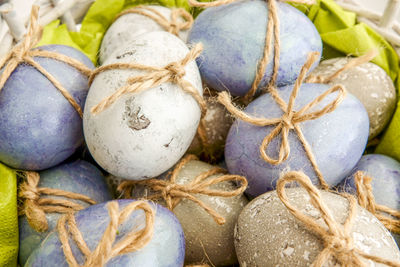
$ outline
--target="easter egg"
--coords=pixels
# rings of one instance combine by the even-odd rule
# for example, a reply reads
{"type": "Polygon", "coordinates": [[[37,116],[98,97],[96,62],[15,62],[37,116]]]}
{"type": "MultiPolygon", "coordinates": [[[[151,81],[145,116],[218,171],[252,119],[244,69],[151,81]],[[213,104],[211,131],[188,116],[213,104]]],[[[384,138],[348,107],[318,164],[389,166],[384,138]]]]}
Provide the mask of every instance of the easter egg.
{"type": "MultiPolygon", "coordinates": [[[[400,210],[400,163],[393,159],[387,156],[378,154],[368,154],[363,156],[352,171],[350,175],[341,182],[339,186],[340,190],[356,195],[357,195],[357,190],[354,178],[354,174],[358,171],[361,171],[372,178],[371,184],[375,200],[377,204],[383,205],[395,210],[400,210]]],[[[400,237],[399,235],[395,235],[396,240],[399,241],[400,237]]]]}
{"type": "MultiPolygon", "coordinates": [[[[21,64],[11,74],[0,93],[0,143],[0,161],[13,168],[27,170],[40,170],[52,167],[67,159],[83,143],[82,121],[77,111],[51,82],[35,68],[27,64],[21,64]]],[[[77,103],[83,108],[88,89],[88,81],[86,76],[72,66],[54,59],[39,57],[33,59],[53,76],[70,93],[77,103]]],[[[71,47],[58,45],[39,46],[40,50],[55,52],[68,56],[83,63],[89,68],[93,68],[91,61],[81,52],[71,47]]]]}
{"type": "MultiPolygon", "coordinates": [[[[107,171],[115,176],[127,179],[142,179],[156,177],[171,167],[181,158],[188,148],[196,132],[201,115],[200,108],[195,99],[175,83],[169,82],[150,88],[139,93],[130,93],[121,95],[112,105],[96,115],[91,112],[92,108],[105,98],[111,95],[124,84],[129,78],[145,74],[142,70],[112,70],[103,72],[97,75],[92,84],[87,98],[83,122],[85,139],[90,152],[98,164],[107,171]]],[[[189,51],[186,45],[174,35],[166,32],[152,32],[141,35],[125,48],[116,52],[104,64],[119,63],[136,63],[148,66],[161,67],[183,59],[189,51]]],[[[198,94],[202,96],[202,85],[196,62],[192,61],[184,67],[185,73],[183,79],[192,84],[198,94]]]]}
{"type": "MultiPolygon", "coordinates": [[[[245,0],[206,9],[196,18],[188,36],[188,43],[192,44],[201,42],[204,46],[204,50],[202,54],[197,60],[203,80],[211,87],[219,91],[228,90],[232,95],[243,96],[249,91],[255,78],[258,63],[262,58],[264,50],[268,16],[267,2],[258,0],[245,0]]],[[[307,59],[308,54],[315,51],[322,52],[322,44],[321,39],[313,23],[303,14],[295,8],[287,4],[277,1],[277,10],[280,27],[280,62],[277,80],[277,85],[286,85],[294,82],[307,59]]],[[[265,86],[270,79],[273,69],[273,56],[272,52],[269,56],[269,62],[259,87],[265,86]]]]}
{"type": "MultiPolygon", "coordinates": [[[[240,213],[235,231],[235,246],[240,265],[249,267],[254,266],[310,266],[325,247],[322,239],[307,228],[304,224],[291,214],[278,197],[275,190],[264,194],[251,201],[240,213]]],[[[361,207],[357,206],[355,218],[349,235],[353,239],[355,248],[367,254],[394,261],[400,261],[400,253],[391,235],[377,218],[361,207]]],[[[314,220],[321,226],[326,226],[319,211],[310,203],[310,197],[304,189],[296,188],[287,188],[286,192],[290,203],[302,213],[314,220]]],[[[321,191],[322,201],[326,204],[333,219],[339,224],[343,224],[347,218],[349,211],[349,204],[347,199],[339,195],[325,191],[321,191]]],[[[365,266],[385,266],[380,264],[372,265],[372,261],[361,259],[365,266]]],[[[322,266],[340,266],[332,259],[322,266]]]]}
{"type": "MultiPolygon", "coordinates": [[[[45,187],[55,189],[60,189],[66,191],[84,195],[99,203],[107,201],[112,199],[104,179],[104,177],[100,171],[92,165],[82,160],[78,160],[70,163],[66,163],[44,171],[40,172],[40,179],[38,187],[42,188],[45,187]]],[[[48,224],[48,230],[43,232],[38,232],[31,227],[28,222],[26,216],[19,216],[19,239],[20,243],[19,254],[19,262],[23,265],[34,249],[36,249],[49,233],[54,229],[61,214],[57,213],[46,213],[46,217],[48,224]]],[[[88,208],[89,204],[80,200],[66,199],[68,200],[79,204],[88,208]]],[[[55,199],[65,199],[64,197],[42,195],[41,198],[44,199],[48,198],[55,199]]]]}
{"type": "MultiPolygon", "coordinates": [[[[199,194],[194,194],[196,198],[215,211],[226,220],[224,224],[220,225],[216,222],[212,216],[196,203],[185,198],[172,210],[182,225],[185,237],[186,245],[185,264],[195,264],[207,262],[216,266],[229,266],[237,263],[237,260],[234,247],[233,233],[236,222],[240,212],[248,202],[246,198],[243,194],[231,197],[222,197],[199,194]]],[[[191,160],[184,165],[177,175],[176,180],[176,184],[189,184],[194,181],[197,176],[214,168],[214,166],[208,164],[197,160],[191,160]]],[[[230,191],[237,189],[236,185],[229,181],[225,181],[208,187],[213,190],[230,191]]],[[[135,186],[132,192],[132,198],[139,198],[153,194],[152,190],[142,186],[135,186]]],[[[222,176],[222,174],[215,174],[206,179],[210,179],[222,176]]],[[[165,205],[165,201],[159,201],[159,203],[165,205]]],[[[159,178],[165,179],[167,177],[163,176],[159,178]]]]}
{"type": "MultiPolygon", "coordinates": [[[[367,110],[370,122],[370,128],[369,139],[376,137],[385,127],[389,122],[395,109],[397,100],[396,95],[396,90],[391,79],[383,69],[375,64],[369,62],[348,69],[342,72],[334,79],[327,84],[331,85],[342,84],[346,89],[360,100],[367,110]]],[[[353,59],[351,58],[333,58],[335,59],[323,60],[320,64],[311,74],[314,75],[319,75],[323,77],[328,77],[343,67],[347,63],[353,59]]]]}
{"type": "MultiPolygon", "coordinates": [[[[147,16],[135,13],[128,13],[117,18],[109,28],[104,36],[100,49],[99,61],[102,65],[108,57],[116,50],[118,50],[124,47],[143,33],[158,31],[164,31],[165,29],[157,22],[153,19],[147,16]]],[[[162,6],[149,5],[143,7],[153,9],[158,12],[169,21],[171,20],[172,9],[162,6]]],[[[186,29],[179,32],[179,36],[185,43],[187,38],[188,32],[186,29]]],[[[159,17],[151,11],[142,8],[136,8],[144,13],[159,17]]],[[[179,17],[178,20],[181,23],[185,21],[179,17]]]]}
{"type": "MultiPolygon", "coordinates": [[[[104,266],[118,266],[122,267],[135,266],[157,267],[166,266],[176,267],[183,266],[184,258],[185,243],[182,229],[176,217],[168,210],[156,204],[150,204],[155,211],[154,230],[153,236],[149,243],[137,251],[131,252],[114,257],[107,262],[104,266]]],[[[102,237],[110,221],[106,202],[92,206],[75,214],[75,218],[77,226],[84,240],[91,251],[95,249],[102,237]]],[[[25,266],[29,267],[44,266],[50,266],[68,267],[62,248],[57,230],[49,235],[37,249],[33,253],[25,266]]],[[[122,225],[118,227],[118,232],[115,243],[125,237],[134,229],[140,227],[144,227],[145,221],[144,212],[141,210],[135,210],[122,225]]],[[[84,264],[84,257],[74,242],[69,241],[71,248],[79,264],[84,264]]],[[[129,204],[133,202],[132,200],[114,200],[118,202],[120,211],[129,204]]]]}
{"type": "Polygon", "coordinates": [[[200,137],[199,131],[195,136],[187,152],[191,154],[195,154],[203,159],[208,162],[218,162],[223,156],[224,147],[226,138],[228,134],[230,127],[233,123],[233,119],[229,112],[225,109],[223,105],[218,102],[215,97],[208,96],[210,97],[205,97],[207,108],[206,114],[203,119],[204,127],[204,133],[205,141],[200,137]]]}
{"type": "MultiPolygon", "coordinates": [[[[304,136],[310,147],[319,168],[326,182],[330,185],[336,185],[350,172],[360,159],[365,148],[368,137],[368,116],[362,104],[351,94],[347,94],[343,101],[333,111],[313,120],[308,120],[298,123],[304,136]]],[[[261,157],[260,148],[263,140],[273,129],[276,125],[261,127],[244,122],[237,119],[232,126],[228,135],[225,147],[225,158],[229,172],[245,176],[250,184],[246,191],[250,197],[254,197],[274,189],[276,185],[276,180],[286,171],[302,171],[310,177],[314,184],[318,185],[319,181],[301,142],[298,136],[294,130],[289,130],[288,141],[290,148],[290,153],[287,159],[280,164],[274,165],[268,163],[261,157]]],[[[264,94],[253,101],[246,107],[245,112],[259,118],[281,118],[283,113],[270,94],[264,94]]],[[[321,84],[302,84],[294,104],[294,111],[298,111],[304,106],[329,89],[329,86],[321,84]]],[[[273,139],[266,150],[267,154],[274,159],[278,158],[281,141],[281,133],[273,139]]],[[[337,97],[337,91],[330,94],[312,109],[306,113],[320,110],[337,97]]],[[[292,91],[292,86],[279,88],[279,93],[282,99],[287,103],[292,91]]]]}

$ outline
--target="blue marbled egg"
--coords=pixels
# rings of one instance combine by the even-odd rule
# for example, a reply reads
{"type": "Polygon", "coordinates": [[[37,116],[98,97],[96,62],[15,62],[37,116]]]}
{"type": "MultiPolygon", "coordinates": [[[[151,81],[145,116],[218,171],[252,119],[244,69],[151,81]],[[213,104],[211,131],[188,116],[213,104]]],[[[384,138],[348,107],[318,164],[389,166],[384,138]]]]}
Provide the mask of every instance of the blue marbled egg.
{"type": "MultiPolygon", "coordinates": [[[[192,44],[200,42],[204,44],[204,51],[197,60],[203,80],[211,87],[220,91],[229,90],[232,95],[243,96],[249,91],[254,80],[258,61],[260,61],[263,55],[268,17],[268,9],[265,1],[255,0],[244,0],[217,7],[212,7],[205,10],[197,17],[189,34],[188,42],[192,44]]],[[[322,52],[321,38],[312,22],[302,13],[292,6],[278,1],[277,6],[280,23],[280,65],[277,80],[278,85],[287,85],[295,81],[302,66],[306,61],[308,53],[315,51],[322,52]]],[[[271,56],[260,86],[265,86],[270,79],[273,68],[273,53],[271,56]]]]}
{"type": "MultiPolygon", "coordinates": [[[[158,267],[177,267],[183,266],[184,260],[185,244],[183,231],[179,222],[172,212],[157,204],[150,203],[155,210],[154,234],[152,240],[144,247],[137,251],[118,256],[110,260],[105,266],[109,267],[114,266],[122,267],[135,266],[158,267]]],[[[77,225],[84,239],[90,250],[94,250],[101,238],[105,230],[109,223],[109,217],[106,203],[92,206],[84,210],[78,212],[75,216],[77,225]]],[[[38,249],[34,251],[25,266],[30,267],[43,267],[47,266],[68,267],[58,236],[57,232],[53,232],[46,238],[38,249]]],[[[135,227],[144,225],[144,220],[143,211],[137,210],[132,213],[128,220],[119,227],[119,233],[115,242],[117,242],[123,238],[135,227]]],[[[72,250],[79,264],[83,264],[83,256],[74,243],[70,241],[72,250]]],[[[134,200],[118,200],[120,211],[134,200]]]]}
{"type": "MultiPolygon", "coordinates": [[[[397,161],[387,156],[379,154],[367,154],[362,157],[359,162],[354,168],[349,176],[344,179],[338,186],[340,191],[344,191],[356,195],[357,191],[354,179],[354,174],[358,171],[363,171],[373,179],[371,183],[375,200],[377,204],[383,205],[396,210],[400,210],[400,163],[397,161]]],[[[392,233],[392,234],[398,245],[400,244],[400,235],[392,233]]]]}
{"type": "MultiPolygon", "coordinates": [[[[81,194],[89,197],[98,203],[101,203],[112,199],[103,175],[97,168],[87,162],[80,160],[78,160],[73,162],[60,165],[48,170],[40,172],[40,181],[38,187],[46,187],[56,189],[61,189],[67,191],[81,194]]],[[[33,250],[37,248],[45,237],[56,227],[57,221],[61,215],[57,213],[47,213],[46,216],[49,228],[48,231],[40,233],[31,228],[25,216],[19,217],[19,238],[20,242],[19,255],[19,260],[22,265],[24,264],[33,250]]],[[[86,207],[90,204],[78,200],[74,200],[74,201],[86,207]]],[[[47,196],[41,196],[44,198],[47,196]]]]}
{"type": "Polygon", "coordinates": [[[349,176],[342,181],[339,186],[341,191],[345,191],[352,194],[356,194],[356,187],[354,179],[354,174],[358,171],[362,171],[373,178],[371,183],[375,199],[377,204],[384,205],[393,209],[400,210],[400,163],[393,159],[387,156],[378,154],[368,154],[363,156],[351,172],[349,176]]]}
{"type": "MultiPolygon", "coordinates": [[[[363,105],[350,93],[345,98],[333,112],[324,115],[318,119],[306,121],[299,124],[306,139],[310,145],[319,167],[327,183],[331,185],[336,185],[350,172],[360,159],[367,143],[369,127],[368,115],[363,105]]],[[[289,133],[290,155],[286,161],[277,165],[272,165],[264,161],[261,157],[259,148],[265,136],[270,133],[274,126],[258,127],[237,119],[232,126],[228,135],[225,148],[225,158],[229,172],[242,175],[248,179],[249,185],[247,192],[249,196],[254,197],[271,190],[275,189],[276,182],[285,171],[302,171],[310,177],[314,183],[318,185],[318,180],[310,162],[297,135],[292,129],[289,133]]],[[[244,111],[257,117],[278,118],[282,116],[283,112],[269,94],[264,94],[249,104],[244,111]]],[[[305,105],[327,90],[329,86],[321,84],[303,84],[295,101],[294,110],[298,111],[305,105]]],[[[280,135],[272,141],[267,150],[268,155],[277,158],[281,141],[280,135]]],[[[287,86],[279,89],[280,96],[287,102],[292,91],[292,86],[287,86]]],[[[311,110],[315,111],[325,106],[336,97],[338,93],[333,93],[311,110]]]]}
{"type": "MultiPolygon", "coordinates": [[[[16,169],[33,170],[43,170],[54,166],[62,162],[74,153],[75,149],[79,147],[83,141],[82,120],[77,112],[52,83],[36,69],[26,64],[20,64],[8,79],[0,93],[0,161],[16,169]]],[[[83,109],[88,89],[88,81],[86,76],[70,65],[53,59],[35,57],[35,61],[57,79],[83,109]]],[[[66,55],[83,63],[90,68],[94,67],[89,58],[79,51],[71,47],[59,45],[40,46],[41,50],[56,52],[66,55]]]]}

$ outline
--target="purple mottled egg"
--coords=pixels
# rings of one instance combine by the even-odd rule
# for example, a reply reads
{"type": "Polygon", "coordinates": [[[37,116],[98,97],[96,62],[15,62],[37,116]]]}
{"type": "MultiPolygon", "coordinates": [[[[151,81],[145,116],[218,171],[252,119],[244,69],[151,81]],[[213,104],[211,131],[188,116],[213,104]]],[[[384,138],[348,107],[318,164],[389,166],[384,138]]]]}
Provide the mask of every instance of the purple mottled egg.
{"type": "MultiPolygon", "coordinates": [[[[82,194],[89,197],[98,203],[100,203],[111,200],[112,198],[102,173],[95,167],[91,164],[82,160],[78,160],[73,162],[60,165],[51,169],[40,172],[40,181],[37,187],[45,187],[55,189],[59,189],[70,192],[82,194]]],[[[19,254],[19,258],[20,264],[24,264],[33,250],[37,248],[45,237],[55,228],[58,220],[61,215],[58,213],[47,213],[46,218],[48,222],[49,229],[44,232],[36,232],[28,223],[26,216],[19,216],[19,239],[20,243],[19,254]]],[[[78,200],[74,200],[68,199],[84,206],[85,207],[89,207],[88,203],[78,200]]],[[[59,198],[54,196],[40,196],[43,198],[59,198]]]]}
{"type": "MultiPolygon", "coordinates": [[[[330,185],[337,185],[344,176],[348,174],[360,159],[367,143],[369,128],[369,122],[367,113],[363,105],[351,94],[347,94],[345,98],[333,112],[324,115],[320,118],[299,123],[305,138],[308,142],[326,182],[330,185]]],[[[289,131],[288,139],[290,147],[290,154],[287,160],[277,165],[269,164],[262,159],[259,149],[263,140],[275,126],[258,127],[237,119],[232,126],[228,135],[225,148],[225,159],[229,172],[245,176],[248,180],[249,186],[246,192],[251,198],[276,188],[276,182],[283,173],[290,171],[302,171],[310,177],[314,183],[318,185],[318,179],[312,166],[297,135],[293,130],[289,131]]],[[[283,113],[270,94],[264,94],[249,104],[245,110],[249,114],[259,117],[272,118],[280,118],[283,113]]],[[[294,111],[298,111],[304,106],[329,89],[329,86],[321,84],[303,84],[295,101],[294,111]]],[[[267,154],[274,158],[278,158],[278,154],[281,141],[279,134],[270,144],[267,150],[267,154]]],[[[294,86],[279,87],[279,95],[287,102],[294,86]]],[[[311,111],[319,110],[335,99],[337,95],[336,92],[329,95],[311,111]]]]}
{"type": "MultiPolygon", "coordinates": [[[[185,244],[183,231],[179,222],[172,212],[157,204],[150,203],[155,212],[154,231],[153,237],[149,243],[138,251],[127,253],[113,258],[107,262],[105,266],[109,267],[114,266],[124,267],[133,266],[159,267],[168,267],[183,266],[184,260],[185,244]]],[[[106,202],[101,204],[95,205],[76,213],[75,217],[78,228],[89,249],[93,251],[102,237],[104,232],[110,221],[106,202]]],[[[33,253],[25,266],[30,267],[56,266],[61,267],[68,267],[57,232],[57,230],[49,235],[37,249],[33,253]]],[[[127,236],[133,228],[144,227],[145,219],[143,210],[138,210],[133,212],[130,216],[118,229],[118,233],[115,243],[127,236]]],[[[70,238],[70,243],[72,251],[79,265],[84,264],[84,258],[74,242],[70,238]]],[[[134,200],[114,200],[118,202],[120,211],[134,200]]]]}
{"type": "MultiPolygon", "coordinates": [[[[255,78],[258,63],[263,56],[268,17],[268,9],[265,1],[255,0],[244,0],[221,6],[208,8],[197,17],[189,34],[188,43],[192,44],[201,42],[204,47],[203,53],[197,60],[203,81],[218,91],[229,90],[232,95],[243,96],[248,92],[255,78]]],[[[315,51],[322,52],[321,38],[312,22],[302,13],[295,8],[285,3],[277,2],[278,17],[280,22],[280,65],[277,80],[278,85],[287,85],[295,81],[301,68],[306,61],[308,53],[315,51]]],[[[260,86],[265,86],[271,78],[273,67],[273,54],[269,54],[270,59],[260,86]]],[[[313,67],[317,66],[317,61],[313,67]]]]}
{"type": "MultiPolygon", "coordinates": [[[[11,74],[0,93],[0,161],[16,169],[33,170],[43,170],[57,165],[73,154],[83,141],[82,120],[77,112],[54,85],[42,74],[38,70],[27,64],[21,64],[11,74]]],[[[63,62],[48,58],[36,57],[33,59],[38,63],[60,82],[63,87],[70,93],[78,104],[83,108],[88,90],[88,78],[75,68],[63,62]]],[[[83,63],[90,68],[94,67],[89,58],[79,51],[71,47],[60,45],[39,46],[40,50],[55,52],[68,56],[83,63]]]]}
{"type": "MultiPolygon", "coordinates": [[[[400,210],[400,163],[397,161],[387,156],[378,154],[367,154],[369,155],[364,155],[351,172],[351,174],[340,183],[339,188],[340,191],[344,191],[353,194],[357,194],[354,178],[354,174],[358,171],[362,171],[372,178],[371,183],[375,200],[377,204],[383,205],[396,210],[400,210]]],[[[400,242],[400,235],[395,235],[396,242],[400,242]]]]}

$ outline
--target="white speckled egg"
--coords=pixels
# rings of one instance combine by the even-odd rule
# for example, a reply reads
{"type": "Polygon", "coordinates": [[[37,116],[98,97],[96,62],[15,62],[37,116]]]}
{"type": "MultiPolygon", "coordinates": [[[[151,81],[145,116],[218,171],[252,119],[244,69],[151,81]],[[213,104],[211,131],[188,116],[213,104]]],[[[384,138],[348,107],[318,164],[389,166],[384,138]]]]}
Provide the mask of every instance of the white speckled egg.
{"type": "MultiPolygon", "coordinates": [[[[113,175],[128,179],[139,180],[157,176],[172,167],[183,155],[188,148],[196,132],[201,114],[200,107],[194,98],[174,83],[168,82],[139,93],[131,93],[122,95],[117,101],[97,115],[91,113],[90,109],[125,84],[128,78],[145,74],[145,71],[131,70],[110,70],[99,74],[95,78],[91,86],[87,97],[83,121],[85,139],[90,152],[99,165],[113,175]]],[[[183,59],[189,51],[186,45],[177,37],[167,32],[150,32],[142,35],[125,47],[112,55],[104,64],[119,63],[137,63],[149,66],[162,67],[170,63],[183,59]]],[[[202,85],[200,75],[196,64],[194,60],[186,65],[184,79],[192,84],[202,96],[202,85]]]]}
{"type": "MultiPolygon", "coordinates": [[[[322,240],[310,231],[288,211],[277,195],[275,190],[260,196],[253,200],[244,208],[239,216],[235,231],[235,246],[240,265],[249,267],[254,266],[310,266],[324,247],[322,240]]],[[[390,260],[400,260],[400,253],[393,238],[375,216],[357,205],[357,212],[351,232],[355,247],[367,254],[381,257],[390,260]]],[[[306,215],[313,217],[319,224],[325,225],[318,210],[311,205],[309,196],[303,188],[286,188],[289,202],[306,215]]],[[[321,190],[322,199],[329,209],[334,219],[339,223],[343,224],[348,215],[348,200],[342,196],[321,190]]],[[[363,259],[366,266],[386,266],[363,259]]],[[[332,258],[325,266],[339,266],[332,258]]]]}
{"type": "MultiPolygon", "coordinates": [[[[369,139],[376,137],[385,127],[389,122],[395,109],[396,103],[396,90],[392,81],[388,74],[384,70],[374,63],[368,62],[344,71],[336,78],[329,83],[331,85],[343,84],[348,91],[359,99],[366,108],[370,122],[369,139]]],[[[341,57],[322,61],[318,67],[312,72],[312,75],[316,75],[329,76],[341,68],[353,58],[345,58],[341,57]]]]}
{"type": "MultiPolygon", "coordinates": [[[[165,29],[152,19],[146,16],[134,13],[129,13],[118,18],[108,29],[103,39],[100,50],[99,60],[102,65],[105,61],[114,51],[119,49],[137,38],[141,34],[156,31],[164,31],[165,29]]],[[[170,20],[172,9],[166,7],[149,5],[149,7],[161,13],[166,19],[170,20]]],[[[179,32],[179,36],[185,43],[188,35],[188,30],[184,30],[179,32]]],[[[183,18],[179,18],[178,21],[184,22],[183,18]]],[[[146,13],[153,14],[150,12],[146,11],[146,13]]]]}

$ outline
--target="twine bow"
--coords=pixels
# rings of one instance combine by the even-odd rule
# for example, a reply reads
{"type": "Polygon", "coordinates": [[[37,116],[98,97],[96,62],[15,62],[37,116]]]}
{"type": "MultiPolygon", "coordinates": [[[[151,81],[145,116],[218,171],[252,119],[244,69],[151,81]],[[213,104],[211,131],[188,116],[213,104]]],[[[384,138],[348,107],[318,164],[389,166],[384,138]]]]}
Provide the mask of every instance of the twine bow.
{"type": "Polygon", "coordinates": [[[144,6],[140,5],[126,10],[120,13],[116,16],[115,20],[124,15],[133,13],[145,16],[153,20],[161,26],[164,30],[177,36],[178,36],[180,31],[190,29],[193,23],[193,18],[190,13],[185,10],[181,8],[171,10],[171,16],[169,20],[158,11],[156,9],[149,6],[144,6]]]}
{"type": "Polygon", "coordinates": [[[377,204],[375,201],[371,184],[372,178],[361,171],[357,171],[354,175],[354,178],[357,190],[358,202],[360,206],[366,209],[379,219],[386,228],[393,233],[400,234],[400,211],[390,208],[386,206],[377,204]]]}
{"type": "Polygon", "coordinates": [[[98,114],[111,105],[124,94],[133,93],[139,93],[146,90],[167,82],[172,82],[181,87],[183,91],[191,95],[198,103],[203,114],[205,113],[206,107],[205,101],[195,88],[191,84],[191,83],[183,79],[186,73],[184,67],[190,62],[196,59],[200,54],[202,50],[202,45],[197,43],[191,50],[182,60],[170,63],[164,67],[154,67],[131,63],[115,63],[102,66],[94,70],[89,80],[90,85],[98,74],[108,70],[119,69],[135,69],[145,71],[148,73],[146,74],[129,78],[124,86],[120,87],[115,93],[105,98],[92,108],[91,111],[94,114],[98,114]]]}
{"type": "Polygon", "coordinates": [[[45,213],[67,213],[84,209],[85,207],[71,200],[79,200],[87,203],[90,205],[96,204],[96,202],[90,198],[84,195],[63,190],[44,187],[38,187],[38,185],[40,178],[39,174],[35,172],[25,172],[26,176],[26,180],[20,186],[18,196],[23,202],[22,208],[19,212],[19,215],[26,215],[28,222],[33,229],[39,232],[43,232],[48,230],[48,224],[45,213]],[[42,195],[55,196],[63,197],[68,199],[41,198],[42,195]]]}
{"type": "Polygon", "coordinates": [[[119,185],[117,190],[124,193],[125,197],[127,198],[131,197],[133,187],[137,185],[144,185],[157,193],[145,197],[148,199],[164,199],[168,208],[172,211],[183,199],[187,199],[196,203],[212,216],[215,221],[216,222],[221,225],[225,223],[225,219],[209,206],[195,196],[195,194],[200,194],[209,196],[226,197],[232,197],[243,193],[247,186],[247,180],[243,176],[235,175],[227,175],[224,169],[216,167],[208,171],[202,173],[189,183],[185,184],[177,184],[176,180],[179,173],[187,162],[198,159],[193,155],[187,155],[177,164],[168,180],[153,179],[138,181],[124,181],[119,185]],[[240,181],[241,185],[238,189],[231,191],[216,190],[210,189],[210,186],[225,182],[228,181],[240,181]],[[217,174],[226,174],[213,178],[209,177],[217,174]]]}
{"type": "Polygon", "coordinates": [[[69,92],[62,86],[60,82],[39,64],[35,61],[33,57],[41,57],[54,59],[65,63],[75,68],[85,75],[89,76],[92,71],[82,63],[76,60],[59,53],[39,50],[31,50],[39,41],[41,33],[41,29],[38,23],[38,18],[39,6],[33,6],[31,12],[29,29],[23,40],[12,49],[0,62],[0,69],[4,67],[3,72],[0,77],[0,90],[2,90],[9,77],[18,66],[23,63],[29,64],[36,69],[48,79],[60,92],[74,108],[82,119],[82,109],[69,92]]]}
{"type": "Polygon", "coordinates": [[[136,201],[131,203],[120,211],[119,206],[117,201],[112,201],[107,204],[110,220],[110,222],[105,231],[95,250],[91,251],[84,240],[82,235],[77,226],[73,212],[62,216],[58,222],[57,227],[59,238],[62,244],[62,248],[66,259],[70,267],[102,267],[111,259],[117,256],[139,250],[148,244],[152,238],[154,230],[154,226],[155,212],[147,202],[143,201],[136,201]],[[122,239],[115,243],[118,232],[118,227],[126,221],[134,211],[140,209],[144,211],[145,217],[145,228],[138,230],[134,229],[122,239]],[[84,265],[79,265],[76,260],[72,252],[69,242],[69,233],[79,249],[85,257],[85,261],[84,265]],[[68,230],[64,227],[68,223],[68,230]]]}
{"type": "Polygon", "coordinates": [[[309,53],[307,61],[302,68],[299,76],[295,83],[289,99],[288,104],[280,97],[278,91],[273,87],[269,88],[272,96],[284,113],[281,118],[260,118],[249,115],[234,106],[231,101],[229,94],[226,92],[221,92],[217,99],[234,115],[241,120],[254,125],[262,127],[275,125],[275,128],[264,138],[260,148],[261,157],[268,163],[276,165],[285,161],[290,156],[290,145],[288,139],[290,130],[294,130],[302,144],[319,180],[322,187],[326,189],[329,187],[325,181],[321,172],[319,169],[311,148],[304,136],[299,124],[305,121],[318,119],[322,116],[335,110],[338,105],[342,102],[345,97],[346,93],[345,89],[339,85],[334,86],[317,97],[312,101],[304,106],[298,111],[293,110],[296,97],[303,81],[309,69],[319,56],[317,52],[309,53]],[[279,155],[276,160],[267,154],[268,145],[281,133],[281,142],[279,150],[279,155]],[[320,104],[326,97],[334,92],[338,93],[336,98],[319,110],[311,111],[311,109],[320,104]]]}
{"type": "Polygon", "coordinates": [[[300,221],[313,233],[322,239],[324,247],[311,266],[318,267],[322,266],[326,263],[333,257],[343,266],[360,267],[366,266],[361,259],[371,260],[375,262],[395,267],[400,267],[400,262],[393,261],[384,259],[380,257],[367,254],[355,247],[351,231],[355,219],[357,214],[357,206],[355,198],[347,194],[343,195],[349,202],[349,208],[348,216],[343,225],[335,221],[335,220],[326,204],[324,202],[318,189],[312,183],[309,177],[302,173],[293,171],[287,173],[277,181],[277,194],[282,202],[293,216],[300,221]],[[310,202],[319,212],[326,226],[321,226],[313,217],[306,215],[290,203],[285,190],[285,185],[291,182],[297,182],[304,188],[310,197],[310,202]]]}
{"type": "MultiPolygon", "coordinates": [[[[269,61],[269,56],[273,47],[274,51],[273,60],[274,60],[273,71],[272,75],[267,87],[268,88],[275,85],[278,73],[280,61],[280,34],[279,21],[276,4],[278,0],[266,0],[268,7],[268,21],[265,38],[265,42],[263,54],[262,59],[258,62],[257,67],[257,71],[254,80],[250,89],[244,98],[244,101],[248,103],[254,96],[261,82],[263,77],[266,70],[267,65],[269,61]]],[[[232,3],[238,0],[222,0],[211,2],[199,2],[196,0],[188,0],[189,4],[194,7],[206,8],[224,5],[232,3]]],[[[305,4],[314,4],[316,0],[290,0],[290,2],[294,3],[305,4]]],[[[284,2],[289,0],[282,0],[284,2]]]]}

